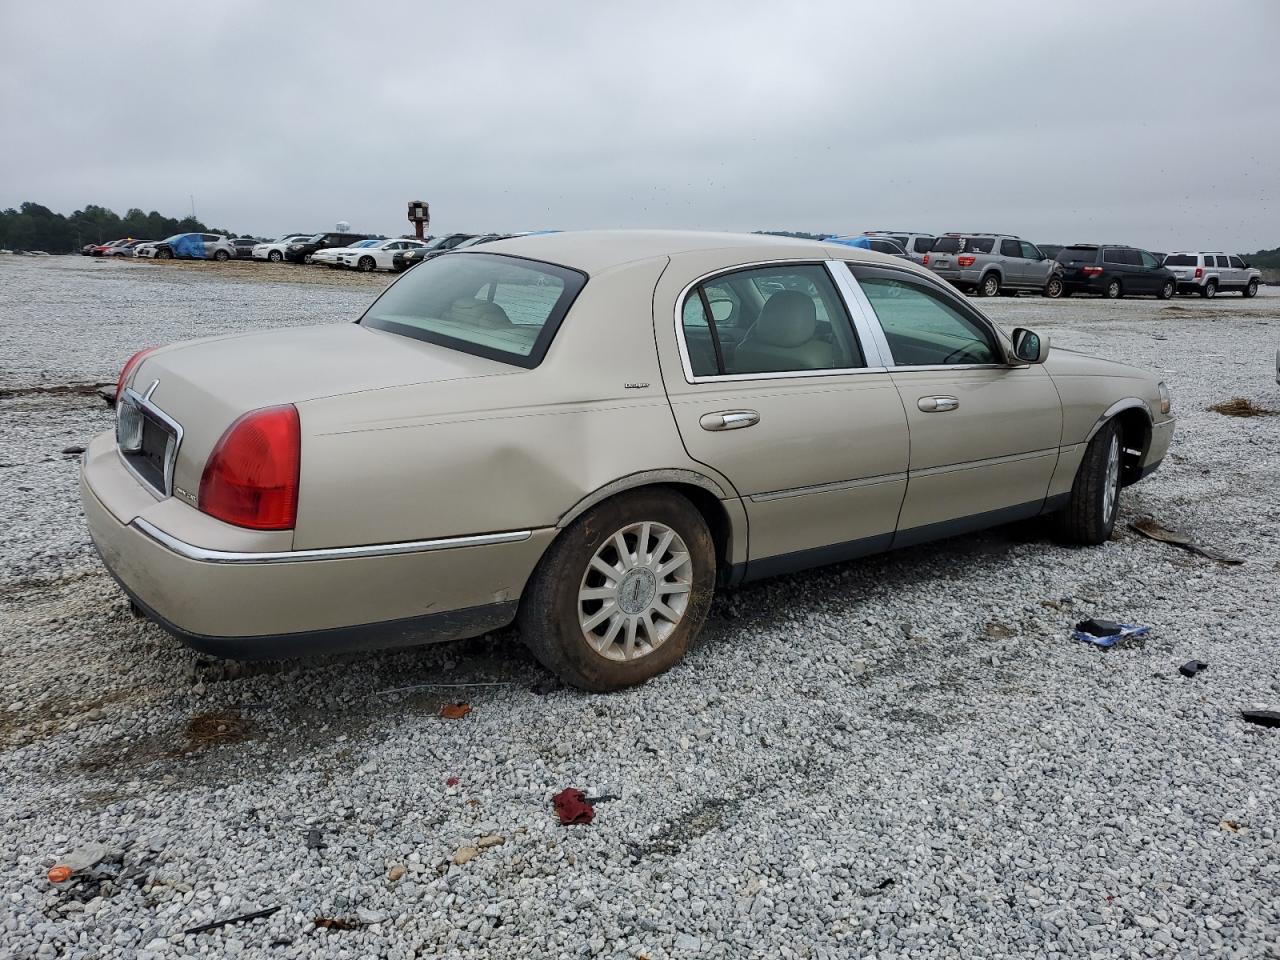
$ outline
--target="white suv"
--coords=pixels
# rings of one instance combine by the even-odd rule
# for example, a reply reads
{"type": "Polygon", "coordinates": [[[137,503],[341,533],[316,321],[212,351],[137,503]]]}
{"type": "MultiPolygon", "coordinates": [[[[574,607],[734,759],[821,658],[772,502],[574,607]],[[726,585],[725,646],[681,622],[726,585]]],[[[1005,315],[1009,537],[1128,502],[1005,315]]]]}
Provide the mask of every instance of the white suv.
{"type": "Polygon", "coordinates": [[[1217,252],[1178,252],[1168,255],[1162,264],[1175,274],[1177,282],[1177,292],[1181,294],[1199,293],[1203,297],[1212,298],[1220,291],[1239,291],[1245,297],[1256,296],[1262,273],[1244,262],[1241,257],[1217,252]]]}

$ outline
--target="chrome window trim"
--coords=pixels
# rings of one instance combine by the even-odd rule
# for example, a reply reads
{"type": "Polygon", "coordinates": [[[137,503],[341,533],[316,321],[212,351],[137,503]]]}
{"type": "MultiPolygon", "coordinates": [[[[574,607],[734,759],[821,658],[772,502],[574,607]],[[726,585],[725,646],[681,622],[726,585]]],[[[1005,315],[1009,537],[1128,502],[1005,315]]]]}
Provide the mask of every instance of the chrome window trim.
{"type": "Polygon", "coordinates": [[[132,521],[131,526],[173,552],[187,559],[208,563],[231,564],[241,563],[254,564],[288,563],[378,557],[437,551],[467,547],[522,542],[531,538],[533,530],[526,530],[425,540],[331,548],[253,552],[220,550],[201,547],[186,542],[167,533],[139,516],[132,521]]]}
{"type": "Polygon", "coordinates": [[[131,387],[125,387],[123,398],[163,423],[174,432],[174,441],[171,449],[167,453],[164,466],[164,491],[159,491],[134,468],[119,446],[118,428],[120,413],[120,405],[118,401],[116,417],[117,423],[116,453],[128,471],[139,481],[144,488],[155,494],[162,493],[163,497],[171,497],[173,493],[175,465],[184,434],[182,426],[154,403],[151,398],[159,384],[158,379],[151,382],[145,393],[140,394],[131,387]]]}
{"type": "Polygon", "coordinates": [[[886,361],[892,372],[990,369],[997,370],[1025,368],[1030,365],[1024,363],[966,364],[943,364],[897,365],[893,360],[892,353],[877,314],[853,272],[853,267],[858,266],[897,273],[931,287],[947,299],[959,304],[961,310],[972,315],[991,332],[1001,353],[1008,357],[1010,352],[1006,349],[1005,338],[995,323],[979,310],[958,296],[952,287],[933,276],[923,276],[915,271],[903,269],[891,264],[856,264],[847,260],[840,260],[849,279],[850,287],[860,305],[874,321],[872,325],[886,361]]]}
{"type": "Polygon", "coordinates": [[[799,258],[788,258],[756,261],[717,268],[697,277],[684,287],[676,299],[674,313],[675,335],[685,381],[689,384],[718,383],[748,381],[793,379],[879,373],[886,373],[878,351],[871,351],[856,318],[855,312],[851,310],[832,264],[841,262],[827,258],[807,256],[799,258]],[[717,277],[752,269],[779,265],[813,265],[825,267],[839,298],[850,317],[854,334],[858,339],[867,365],[862,367],[775,372],[697,376],[693,374],[683,330],[683,305],[690,294],[698,285],[717,277]],[[873,358],[878,364],[872,365],[873,358]]]}

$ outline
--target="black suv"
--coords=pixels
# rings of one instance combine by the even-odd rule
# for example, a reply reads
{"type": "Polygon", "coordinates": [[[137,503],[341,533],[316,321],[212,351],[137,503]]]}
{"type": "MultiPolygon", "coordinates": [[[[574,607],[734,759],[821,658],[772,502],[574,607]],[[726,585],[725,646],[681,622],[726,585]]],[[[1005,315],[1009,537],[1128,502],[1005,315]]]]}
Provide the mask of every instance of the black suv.
{"type": "Polygon", "coordinates": [[[1074,244],[1060,249],[1055,259],[1063,266],[1063,296],[1078,292],[1098,295],[1113,299],[1137,295],[1153,295],[1161,299],[1171,299],[1176,289],[1176,278],[1172,271],[1162,266],[1160,260],[1150,252],[1136,248],[1120,245],[1074,244]]]}
{"type": "Polygon", "coordinates": [[[475,235],[464,233],[457,233],[434,239],[425,247],[396,252],[392,258],[392,271],[397,272],[403,271],[425,259],[430,259],[439,254],[445,252],[474,237],[475,235]]]}
{"type": "Polygon", "coordinates": [[[291,262],[305,263],[311,255],[321,249],[348,246],[354,243],[370,239],[374,239],[373,235],[351,233],[327,232],[307,238],[299,238],[284,248],[284,257],[291,262]]]}

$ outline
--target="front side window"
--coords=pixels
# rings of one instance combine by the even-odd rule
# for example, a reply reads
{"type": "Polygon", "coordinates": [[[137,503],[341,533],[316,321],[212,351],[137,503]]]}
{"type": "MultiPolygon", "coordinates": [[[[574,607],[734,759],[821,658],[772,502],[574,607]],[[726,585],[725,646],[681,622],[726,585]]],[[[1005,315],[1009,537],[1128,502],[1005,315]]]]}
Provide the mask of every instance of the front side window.
{"type": "Polygon", "coordinates": [[[1001,253],[1003,256],[1020,258],[1023,255],[1021,247],[1018,241],[1006,239],[1001,241],[1001,253]]]}
{"type": "Polygon", "coordinates": [[[1034,244],[1024,241],[1020,241],[1021,254],[1024,258],[1032,260],[1039,260],[1044,259],[1039,249],[1034,244]]]}
{"type": "Polygon", "coordinates": [[[825,268],[816,264],[789,264],[745,270],[719,276],[691,290],[682,307],[682,333],[692,374],[699,377],[842,370],[866,366],[845,309],[825,268]]]}
{"type": "Polygon", "coordinates": [[[1231,267],[1237,269],[1244,269],[1245,267],[1243,260],[1237,256],[1230,256],[1229,261],[1231,267]]]}
{"type": "Polygon", "coordinates": [[[1140,254],[1142,266],[1148,269],[1153,269],[1159,266],[1159,264],[1155,257],[1146,251],[1141,251],[1140,254]]]}
{"type": "Polygon", "coordinates": [[[367,326],[529,368],[541,362],[561,321],[587,279],[577,271],[551,264],[492,254],[470,254],[427,259],[388,288],[358,322],[367,326]]]}
{"type": "Polygon", "coordinates": [[[996,364],[1002,361],[993,335],[987,325],[943,292],[917,280],[859,268],[852,268],[882,327],[896,366],[996,364]]]}

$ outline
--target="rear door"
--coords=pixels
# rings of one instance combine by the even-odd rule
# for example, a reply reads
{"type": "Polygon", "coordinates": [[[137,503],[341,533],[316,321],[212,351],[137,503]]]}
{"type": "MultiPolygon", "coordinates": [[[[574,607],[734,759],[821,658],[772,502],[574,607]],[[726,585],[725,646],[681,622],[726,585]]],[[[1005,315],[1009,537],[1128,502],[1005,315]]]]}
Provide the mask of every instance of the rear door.
{"type": "Polygon", "coordinates": [[[906,271],[859,265],[851,267],[862,303],[877,325],[881,354],[885,357],[908,420],[911,444],[908,485],[893,545],[908,545],[1038,514],[1043,507],[1059,452],[1062,418],[1058,392],[1043,366],[1006,363],[1003,343],[991,324],[962,298],[906,271]]]}
{"type": "Polygon", "coordinates": [[[664,273],[655,294],[657,324],[664,381],[678,428],[689,455],[728,478],[743,500],[749,521],[749,576],[762,576],[885,550],[891,542],[906,485],[908,442],[906,418],[897,392],[866,330],[856,331],[840,291],[849,285],[843,265],[833,261],[776,262],[699,276],[716,265],[718,254],[683,256],[664,273]],[[663,346],[674,322],[674,342],[663,346]]]}
{"type": "Polygon", "coordinates": [[[1004,272],[1005,286],[1018,287],[1024,286],[1027,282],[1025,265],[1020,242],[1016,240],[1006,238],[999,241],[998,260],[1004,272]]]}

